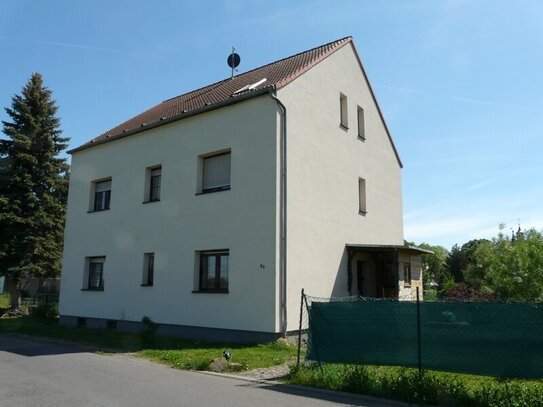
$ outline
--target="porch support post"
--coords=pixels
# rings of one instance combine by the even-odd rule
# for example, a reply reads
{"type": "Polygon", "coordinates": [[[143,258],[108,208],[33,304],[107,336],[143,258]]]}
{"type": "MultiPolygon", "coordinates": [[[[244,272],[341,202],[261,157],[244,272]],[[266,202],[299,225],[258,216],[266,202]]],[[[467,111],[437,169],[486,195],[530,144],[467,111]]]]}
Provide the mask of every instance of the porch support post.
{"type": "Polygon", "coordinates": [[[399,297],[400,291],[399,280],[400,276],[400,272],[399,265],[400,267],[399,256],[399,250],[395,248],[394,253],[394,264],[393,266],[395,270],[395,296],[398,301],[399,297]]]}
{"type": "Polygon", "coordinates": [[[347,262],[348,282],[347,280],[348,286],[348,293],[350,297],[352,294],[352,260],[354,255],[354,251],[351,247],[347,247],[347,262]]]}

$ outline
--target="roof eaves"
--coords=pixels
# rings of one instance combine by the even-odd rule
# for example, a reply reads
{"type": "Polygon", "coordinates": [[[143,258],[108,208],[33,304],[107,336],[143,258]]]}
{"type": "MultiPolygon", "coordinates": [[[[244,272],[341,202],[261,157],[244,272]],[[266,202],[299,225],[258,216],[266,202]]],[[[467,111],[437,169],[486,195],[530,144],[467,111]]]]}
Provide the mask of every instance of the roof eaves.
{"type": "Polygon", "coordinates": [[[68,154],[72,154],[84,150],[133,135],[142,132],[196,115],[221,108],[226,106],[231,105],[259,96],[269,93],[273,86],[260,88],[240,95],[233,95],[228,99],[222,101],[215,104],[208,105],[196,110],[186,112],[172,117],[135,128],[114,136],[101,140],[89,142],[73,149],[67,151],[68,154]]]}

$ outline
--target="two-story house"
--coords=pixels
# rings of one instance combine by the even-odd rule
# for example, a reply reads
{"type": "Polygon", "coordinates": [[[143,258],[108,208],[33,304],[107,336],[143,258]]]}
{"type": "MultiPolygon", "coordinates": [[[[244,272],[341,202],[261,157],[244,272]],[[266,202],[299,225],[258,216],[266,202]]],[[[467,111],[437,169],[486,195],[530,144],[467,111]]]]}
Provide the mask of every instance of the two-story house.
{"type": "Polygon", "coordinates": [[[160,324],[160,333],[219,340],[264,341],[297,330],[301,288],[314,297],[358,295],[374,297],[413,298],[415,286],[421,286],[420,252],[403,244],[401,161],[350,36],[164,101],[71,151],[72,159],[60,301],[61,324],[138,330],[144,315],[160,324]]]}

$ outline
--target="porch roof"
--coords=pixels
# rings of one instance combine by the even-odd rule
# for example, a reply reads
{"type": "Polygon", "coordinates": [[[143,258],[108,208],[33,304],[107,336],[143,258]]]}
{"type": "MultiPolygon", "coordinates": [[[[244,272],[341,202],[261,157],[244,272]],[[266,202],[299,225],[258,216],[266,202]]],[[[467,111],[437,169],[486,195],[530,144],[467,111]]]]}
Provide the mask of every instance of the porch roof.
{"type": "Polygon", "coordinates": [[[433,254],[433,252],[428,250],[422,249],[417,247],[402,245],[390,245],[368,244],[346,244],[346,248],[351,252],[362,251],[392,251],[396,250],[403,251],[420,254],[433,254]]]}

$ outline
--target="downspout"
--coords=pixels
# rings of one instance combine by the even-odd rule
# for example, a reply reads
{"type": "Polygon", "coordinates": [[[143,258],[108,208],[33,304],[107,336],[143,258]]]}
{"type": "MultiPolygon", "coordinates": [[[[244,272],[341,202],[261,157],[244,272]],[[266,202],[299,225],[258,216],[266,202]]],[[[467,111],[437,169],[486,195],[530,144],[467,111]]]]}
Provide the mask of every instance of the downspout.
{"type": "Polygon", "coordinates": [[[283,337],[287,337],[287,246],[287,211],[286,202],[287,190],[286,185],[287,181],[286,176],[287,170],[286,153],[287,117],[287,110],[285,105],[278,99],[274,88],[270,88],[269,92],[271,97],[276,101],[282,113],[280,137],[280,202],[280,246],[279,251],[280,261],[280,322],[281,332],[283,337]]]}

